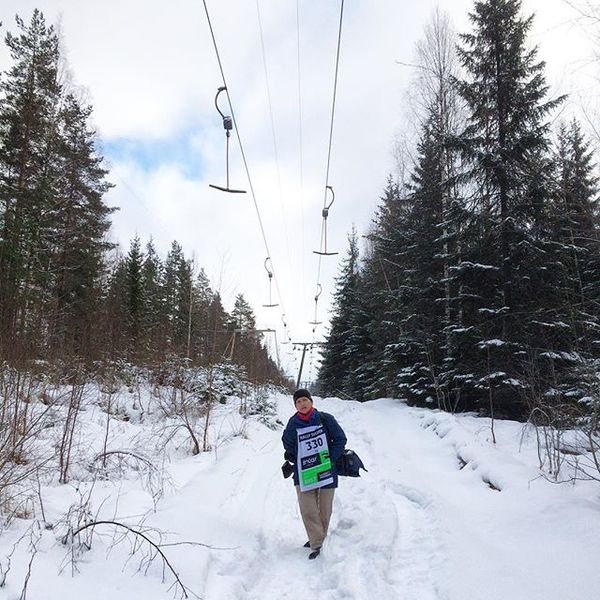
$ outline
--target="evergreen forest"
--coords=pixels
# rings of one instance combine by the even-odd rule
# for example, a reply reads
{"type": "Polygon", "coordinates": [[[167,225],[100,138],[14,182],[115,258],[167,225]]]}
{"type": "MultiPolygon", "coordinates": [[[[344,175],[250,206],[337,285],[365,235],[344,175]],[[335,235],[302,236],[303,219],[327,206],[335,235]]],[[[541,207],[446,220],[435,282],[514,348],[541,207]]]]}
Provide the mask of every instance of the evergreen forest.
{"type": "Polygon", "coordinates": [[[92,106],[82,100],[83,94],[71,82],[57,31],[37,9],[28,22],[17,16],[15,32],[8,31],[4,38],[13,62],[0,78],[0,362],[19,368],[41,362],[58,366],[59,372],[99,372],[115,362],[159,368],[166,361],[206,367],[224,361],[241,367],[248,380],[257,384],[268,382],[285,383],[285,378],[265,347],[261,333],[257,331],[253,310],[242,294],[237,295],[232,313],[225,311],[218,290],[213,289],[204,271],[187,258],[176,240],[165,258],[159,256],[151,238],[143,242],[136,236],[125,255],[108,238],[113,210],[106,202],[106,194],[112,186],[92,124],[92,106]]]}
{"type": "Polygon", "coordinates": [[[321,394],[364,400],[382,397],[406,397],[412,404],[450,411],[471,411],[502,418],[529,419],[537,424],[572,424],[580,419],[597,419],[600,347],[600,226],[598,206],[597,154],[580,121],[560,116],[566,98],[549,94],[544,63],[528,40],[535,16],[524,14],[520,0],[484,0],[475,2],[470,14],[470,31],[454,36],[447,18],[437,12],[417,48],[418,74],[412,94],[418,106],[418,137],[410,161],[388,179],[362,249],[357,231],[350,233],[348,249],[337,279],[334,308],[318,381],[321,394]]]}

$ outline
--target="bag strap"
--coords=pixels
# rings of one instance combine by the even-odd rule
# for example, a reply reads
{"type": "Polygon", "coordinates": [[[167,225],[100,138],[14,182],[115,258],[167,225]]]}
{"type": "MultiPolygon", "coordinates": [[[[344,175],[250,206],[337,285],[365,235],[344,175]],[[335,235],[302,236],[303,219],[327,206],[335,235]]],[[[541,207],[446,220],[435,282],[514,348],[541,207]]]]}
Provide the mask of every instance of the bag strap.
{"type": "Polygon", "coordinates": [[[326,433],[328,442],[331,440],[331,436],[329,430],[327,426],[326,419],[322,419],[321,416],[323,415],[329,417],[327,416],[331,416],[327,413],[317,412],[318,416],[319,424],[322,425],[326,433]]]}

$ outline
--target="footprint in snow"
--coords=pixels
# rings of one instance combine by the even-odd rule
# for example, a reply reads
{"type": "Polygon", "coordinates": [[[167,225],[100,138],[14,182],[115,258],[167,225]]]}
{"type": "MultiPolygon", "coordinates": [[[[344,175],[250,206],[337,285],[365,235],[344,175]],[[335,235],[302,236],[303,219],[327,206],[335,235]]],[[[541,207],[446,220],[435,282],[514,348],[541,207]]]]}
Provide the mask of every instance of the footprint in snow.
{"type": "Polygon", "coordinates": [[[356,522],[350,519],[344,518],[342,518],[339,522],[337,526],[338,529],[345,530],[349,529],[355,526],[356,522]]]}

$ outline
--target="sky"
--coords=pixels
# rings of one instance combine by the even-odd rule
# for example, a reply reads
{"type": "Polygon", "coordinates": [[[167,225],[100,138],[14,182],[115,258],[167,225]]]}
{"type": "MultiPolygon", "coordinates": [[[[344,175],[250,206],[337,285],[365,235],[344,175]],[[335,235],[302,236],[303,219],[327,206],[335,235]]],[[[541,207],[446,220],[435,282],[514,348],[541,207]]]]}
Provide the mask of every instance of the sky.
{"type": "MultiPolygon", "coordinates": [[[[204,269],[230,311],[236,294],[243,293],[256,311],[258,328],[277,329],[278,342],[285,340],[283,321],[293,342],[324,339],[335,278],[348,246],[347,237],[354,225],[360,237],[367,233],[388,175],[397,171],[396,142],[415,129],[407,94],[416,73],[404,64],[415,60],[415,46],[436,5],[450,16],[457,32],[469,31],[468,14],[473,2],[465,0],[402,2],[398,0],[345,1],[329,177],[336,196],[328,217],[328,250],[340,253],[320,260],[312,251],[319,248],[325,190],[340,0],[206,0],[255,194],[225,194],[208,186],[225,182],[225,138],[221,119],[214,106],[215,93],[222,82],[202,0],[105,0],[98,2],[75,0],[2,0],[0,15],[6,29],[15,31],[14,14],[27,20],[35,7],[42,10],[48,22],[59,25],[71,77],[94,108],[93,121],[99,136],[99,151],[105,158],[114,187],[106,196],[107,203],[120,209],[113,216],[112,238],[126,250],[136,234],[144,243],[151,238],[164,258],[173,240],[177,240],[197,269],[204,269]],[[275,274],[271,302],[265,258],[275,274]],[[314,328],[317,282],[322,286],[316,318],[324,323],[314,328]],[[275,309],[261,306],[270,303],[280,304],[275,309]]],[[[562,0],[523,0],[525,13],[537,12],[531,42],[540,46],[540,58],[546,61],[550,95],[571,94],[559,118],[591,116],[599,90],[591,37],[576,19],[576,13],[562,0]]],[[[251,189],[234,132],[230,155],[231,187],[251,189]]],[[[284,346],[279,353],[285,368],[293,375],[300,357],[284,346]]],[[[6,48],[0,48],[0,66],[8,65],[6,48]]],[[[274,352],[274,334],[266,334],[266,342],[274,352]]],[[[228,107],[222,94],[220,107],[228,107]]]]}
{"type": "MultiPolygon", "coordinates": [[[[188,435],[174,414],[168,417],[158,408],[157,388],[142,384],[136,392],[123,386],[111,397],[122,418],[109,419],[97,400],[102,394],[88,387],[75,431],[68,484],[59,486],[47,477],[53,448],[60,444],[62,426],[45,427],[27,451],[46,458],[45,471],[35,484],[35,501],[19,503],[19,519],[7,518],[0,535],[0,570],[6,580],[0,596],[9,600],[26,597],[30,600],[164,600],[183,597],[170,571],[158,559],[148,562],[148,544],[107,523],[95,526],[88,550],[82,547],[85,535],[63,544],[69,528],[94,521],[114,521],[138,531],[157,543],[192,598],[211,600],[373,600],[586,600],[600,597],[599,547],[600,531],[598,481],[570,481],[576,459],[598,476],[589,453],[562,455],[561,486],[548,476],[548,456],[542,446],[538,454],[536,433],[524,423],[495,421],[496,445],[491,442],[490,419],[410,407],[398,400],[381,399],[365,403],[331,398],[315,398],[316,408],[334,415],[366,467],[359,478],[340,477],[327,538],[319,557],[310,561],[292,479],[282,478],[281,425],[292,415],[293,405],[290,395],[261,396],[262,424],[255,415],[244,419],[236,396],[213,407],[207,437],[211,450],[192,457],[188,435]],[[105,469],[95,471],[92,466],[104,447],[122,452],[108,456],[105,469]],[[133,456],[152,461],[152,471],[133,456]],[[165,445],[165,432],[175,434],[165,445]]],[[[561,443],[572,450],[586,448],[587,440],[562,431],[561,443]]],[[[69,406],[56,402],[55,424],[64,419],[69,406]]],[[[62,390],[46,390],[48,398],[62,390]]],[[[32,402],[32,411],[45,406],[32,402]]]]}

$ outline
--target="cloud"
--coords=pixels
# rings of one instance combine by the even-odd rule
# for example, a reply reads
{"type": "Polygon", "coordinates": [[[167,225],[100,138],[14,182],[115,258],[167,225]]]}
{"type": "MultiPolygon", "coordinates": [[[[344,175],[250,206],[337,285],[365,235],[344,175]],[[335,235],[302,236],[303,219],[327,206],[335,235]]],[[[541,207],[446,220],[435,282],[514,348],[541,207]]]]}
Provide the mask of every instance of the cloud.
{"type": "MultiPolygon", "coordinates": [[[[260,327],[280,327],[282,309],[295,339],[311,340],[318,261],[312,250],[318,248],[323,201],[340,2],[331,0],[300,1],[300,97],[298,90],[298,35],[295,1],[259,0],[263,37],[261,44],[256,2],[239,0],[207,0],[281,296],[282,308],[266,310],[268,279],[263,264],[267,254],[252,195],[226,195],[207,186],[225,181],[225,138],[221,120],[214,107],[214,95],[222,81],[201,1],[183,0],[168,3],[156,0],[105,0],[96,3],[77,0],[3,0],[5,29],[15,30],[8,16],[17,12],[27,20],[34,7],[40,7],[49,22],[60,20],[67,57],[76,81],[88,90],[97,126],[116,186],[108,195],[108,203],[121,207],[114,217],[113,234],[125,247],[137,232],[144,240],[151,236],[164,254],[175,238],[216,283],[221,279],[226,303],[231,303],[234,293],[243,292],[255,308],[260,327]],[[262,50],[264,44],[271,100],[269,109],[262,50]],[[303,108],[300,130],[299,99],[303,108]]],[[[337,196],[329,217],[329,246],[341,254],[321,260],[319,316],[326,323],[336,274],[347,247],[346,237],[354,223],[362,234],[367,230],[388,174],[394,169],[393,144],[397,133],[405,128],[404,92],[413,74],[395,60],[408,61],[436,2],[410,3],[384,0],[377,2],[346,2],[329,181],[337,196]]],[[[567,12],[560,0],[526,0],[524,10],[539,9],[534,34],[553,79],[577,90],[580,81],[568,66],[587,52],[585,37],[563,25],[567,12]]],[[[452,14],[458,32],[468,29],[467,13],[473,4],[466,0],[442,0],[438,5],[452,14]]],[[[250,190],[236,138],[231,137],[231,185],[250,190]]],[[[6,50],[0,50],[0,59],[6,64],[6,50]]]]}

